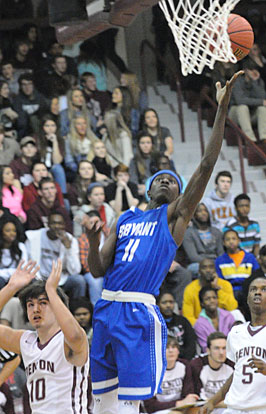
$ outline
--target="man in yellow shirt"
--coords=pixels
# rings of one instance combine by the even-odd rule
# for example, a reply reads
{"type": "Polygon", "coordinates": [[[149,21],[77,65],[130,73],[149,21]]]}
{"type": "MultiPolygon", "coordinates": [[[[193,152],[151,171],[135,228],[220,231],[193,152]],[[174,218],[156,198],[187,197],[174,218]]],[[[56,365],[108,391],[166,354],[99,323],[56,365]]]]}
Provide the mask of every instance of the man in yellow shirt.
{"type": "Polygon", "coordinates": [[[210,286],[217,289],[218,297],[218,307],[230,311],[234,310],[238,307],[238,303],[235,298],[233,292],[232,286],[229,282],[218,277],[215,270],[215,265],[213,260],[205,258],[200,262],[199,269],[199,279],[194,280],[185,288],[184,295],[182,312],[184,317],[186,317],[193,326],[198,318],[201,311],[201,307],[199,299],[199,292],[201,288],[206,286],[210,286]]]}

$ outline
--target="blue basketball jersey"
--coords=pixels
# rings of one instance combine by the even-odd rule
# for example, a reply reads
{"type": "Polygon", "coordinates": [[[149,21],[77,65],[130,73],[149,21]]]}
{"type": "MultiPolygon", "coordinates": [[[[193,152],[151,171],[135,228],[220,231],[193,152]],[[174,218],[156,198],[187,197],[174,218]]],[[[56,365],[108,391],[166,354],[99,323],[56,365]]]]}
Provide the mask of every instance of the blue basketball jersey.
{"type": "Polygon", "coordinates": [[[103,288],[114,291],[132,291],[148,293],[157,296],[159,293],[159,289],[167,273],[176,254],[177,246],[168,228],[167,215],[167,209],[168,205],[164,204],[159,208],[146,211],[142,211],[136,208],[132,208],[120,216],[117,225],[117,241],[114,262],[108,269],[105,275],[103,288]]]}

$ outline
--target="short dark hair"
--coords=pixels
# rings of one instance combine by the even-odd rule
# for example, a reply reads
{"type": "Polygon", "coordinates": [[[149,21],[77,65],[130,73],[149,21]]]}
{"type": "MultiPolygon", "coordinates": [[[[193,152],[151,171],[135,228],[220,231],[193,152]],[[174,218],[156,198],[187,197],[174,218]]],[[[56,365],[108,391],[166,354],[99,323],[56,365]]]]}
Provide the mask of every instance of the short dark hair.
{"type": "MultiPolygon", "coordinates": [[[[32,164],[30,168],[30,172],[32,176],[32,173],[36,165],[39,164],[44,165],[47,169],[45,162],[39,160],[35,160],[32,164]]],[[[44,176],[43,178],[45,178],[44,176]]]]}
{"type": "Polygon", "coordinates": [[[94,76],[96,75],[91,72],[85,72],[83,73],[82,74],[80,80],[82,85],[83,84],[85,83],[87,78],[90,77],[92,77],[97,78],[94,76]]]}
{"type": "Polygon", "coordinates": [[[168,294],[172,296],[175,301],[175,299],[173,293],[171,291],[167,290],[163,289],[165,290],[162,290],[156,300],[157,305],[159,305],[160,302],[162,298],[165,294],[168,294]]]}
{"type": "Polygon", "coordinates": [[[28,73],[23,73],[19,76],[18,81],[19,85],[21,86],[22,81],[24,80],[28,81],[32,81],[34,84],[34,78],[32,74],[28,73]]]}
{"type": "Polygon", "coordinates": [[[236,208],[237,206],[238,201],[243,200],[248,200],[249,202],[251,201],[249,196],[245,193],[242,193],[240,194],[234,198],[234,204],[236,208]]]}
{"type": "Polygon", "coordinates": [[[230,228],[226,230],[223,234],[223,242],[225,239],[225,237],[227,233],[232,232],[236,234],[239,239],[240,239],[238,232],[234,229],[232,228],[230,228]]]}
{"type": "Polygon", "coordinates": [[[87,297],[80,297],[72,300],[71,299],[70,305],[69,305],[71,313],[74,314],[77,309],[82,307],[88,309],[90,312],[92,316],[93,312],[93,306],[87,297]]]}
{"type": "Polygon", "coordinates": [[[57,54],[53,56],[51,60],[51,63],[54,64],[58,58],[64,58],[67,62],[66,58],[67,57],[61,54],[57,54]]]}
{"type": "Polygon", "coordinates": [[[253,70],[258,69],[258,66],[257,65],[253,60],[249,59],[248,60],[244,60],[243,65],[243,70],[247,69],[248,70],[253,70]]]}
{"type": "Polygon", "coordinates": [[[199,292],[199,297],[200,303],[203,303],[204,295],[205,297],[206,292],[211,291],[215,292],[216,296],[218,296],[217,289],[211,286],[204,286],[199,292]]]}
{"type": "Polygon", "coordinates": [[[119,172],[128,173],[129,173],[129,168],[125,165],[121,163],[122,164],[118,164],[114,169],[114,175],[116,176],[119,172]]]}
{"type": "MultiPolygon", "coordinates": [[[[24,314],[27,321],[27,301],[30,299],[37,299],[40,295],[45,294],[45,295],[49,301],[45,288],[46,282],[45,280],[34,280],[28,285],[20,291],[18,296],[23,309],[24,314]]],[[[56,290],[58,295],[64,304],[68,307],[69,305],[69,301],[68,297],[60,287],[59,288],[58,286],[56,290]]]]}
{"type": "Polygon", "coordinates": [[[85,214],[89,217],[92,217],[96,216],[100,218],[101,218],[100,213],[96,210],[91,210],[85,214]]]}
{"type": "Polygon", "coordinates": [[[1,68],[2,70],[3,66],[5,66],[9,64],[13,66],[14,68],[14,65],[11,59],[3,59],[2,63],[1,64],[1,68]]]}
{"type": "Polygon", "coordinates": [[[266,256],[266,244],[262,246],[259,251],[259,255],[262,256],[266,256]]]}
{"type": "Polygon", "coordinates": [[[180,350],[180,346],[177,339],[174,337],[170,335],[168,335],[167,339],[167,343],[166,347],[172,344],[173,345],[177,347],[178,349],[179,350],[180,350]]]}
{"type": "Polygon", "coordinates": [[[51,216],[56,215],[58,215],[62,217],[65,223],[65,218],[63,214],[62,213],[62,212],[55,210],[51,211],[48,215],[48,223],[49,223],[51,216]]]}
{"type": "Polygon", "coordinates": [[[39,189],[41,190],[43,185],[46,183],[53,183],[55,186],[55,180],[51,177],[44,177],[40,180],[39,185],[39,189]]]}
{"type": "Polygon", "coordinates": [[[215,184],[218,184],[218,179],[222,176],[230,178],[230,179],[232,183],[233,179],[232,176],[230,172],[225,170],[226,171],[221,171],[216,175],[215,180],[215,184]]]}
{"type": "Polygon", "coordinates": [[[227,338],[225,334],[221,332],[217,331],[212,333],[207,337],[207,348],[210,348],[211,344],[212,341],[218,339],[223,339],[227,340],[227,338]]]}

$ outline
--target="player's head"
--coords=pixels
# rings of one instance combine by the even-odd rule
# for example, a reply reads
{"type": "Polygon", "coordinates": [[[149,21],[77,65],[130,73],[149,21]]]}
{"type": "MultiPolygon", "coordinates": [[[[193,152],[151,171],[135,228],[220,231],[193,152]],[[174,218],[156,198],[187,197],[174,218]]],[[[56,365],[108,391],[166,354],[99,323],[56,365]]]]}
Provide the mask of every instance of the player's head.
{"type": "Polygon", "coordinates": [[[216,311],[218,307],[218,297],[217,290],[214,288],[210,286],[205,286],[203,287],[202,287],[199,293],[199,298],[201,306],[208,313],[212,313],[216,311]]]}
{"type": "Polygon", "coordinates": [[[224,363],[226,359],[226,341],[227,339],[224,333],[216,331],[210,334],[207,339],[207,351],[210,362],[215,364],[220,365],[224,363]]]}
{"type": "Polygon", "coordinates": [[[237,232],[233,229],[229,229],[225,231],[223,235],[223,242],[225,249],[227,253],[232,254],[236,253],[238,251],[239,247],[240,240],[237,232]]]}
{"type": "Polygon", "coordinates": [[[175,301],[174,297],[171,292],[164,291],[162,292],[161,292],[157,300],[157,303],[163,316],[166,318],[168,318],[172,317],[174,311],[175,301]]]}
{"type": "Polygon", "coordinates": [[[90,301],[86,298],[85,297],[81,297],[77,299],[73,299],[70,304],[70,309],[73,315],[80,325],[80,326],[86,330],[91,327],[92,324],[93,306],[90,301]]]}
{"type": "Polygon", "coordinates": [[[215,265],[213,260],[211,259],[205,258],[200,262],[199,267],[199,274],[202,284],[203,285],[210,284],[215,278],[216,274],[215,269],[215,265]]]}
{"type": "Polygon", "coordinates": [[[221,197],[225,197],[229,192],[231,187],[232,181],[232,176],[230,172],[228,171],[221,171],[215,176],[216,191],[221,197]]]}
{"type": "Polygon", "coordinates": [[[266,277],[260,276],[256,277],[258,278],[253,279],[249,286],[248,294],[247,298],[247,302],[250,309],[251,314],[258,315],[263,315],[263,313],[266,317],[266,277]]]}
{"type": "MultiPolygon", "coordinates": [[[[51,314],[53,313],[50,308],[48,311],[49,300],[45,289],[46,281],[42,280],[35,280],[28,285],[20,291],[19,295],[19,299],[23,309],[24,314],[34,328],[38,328],[43,322],[44,318],[48,312],[51,314]]],[[[59,286],[56,290],[58,295],[64,304],[68,307],[68,297],[59,286]]]]}
{"type": "Polygon", "coordinates": [[[179,355],[180,351],[180,347],[178,342],[176,338],[170,336],[169,335],[167,339],[166,352],[167,366],[172,365],[174,365],[179,355]]]}
{"type": "Polygon", "coordinates": [[[166,203],[168,204],[175,200],[181,193],[182,189],[182,184],[180,178],[173,171],[169,170],[161,170],[154,174],[150,179],[147,193],[151,201],[153,201],[160,205],[166,203]]]}
{"type": "Polygon", "coordinates": [[[240,218],[247,218],[250,212],[250,198],[247,194],[243,193],[241,194],[239,194],[234,200],[234,204],[236,209],[237,215],[240,218]]]}

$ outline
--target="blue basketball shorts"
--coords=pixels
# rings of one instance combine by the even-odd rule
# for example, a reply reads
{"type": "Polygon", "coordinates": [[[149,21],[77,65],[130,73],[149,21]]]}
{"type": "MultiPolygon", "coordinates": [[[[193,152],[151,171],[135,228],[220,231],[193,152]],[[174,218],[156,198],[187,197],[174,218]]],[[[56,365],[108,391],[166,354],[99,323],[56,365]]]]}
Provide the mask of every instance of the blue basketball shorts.
{"type": "Polygon", "coordinates": [[[102,299],[96,303],[93,318],[93,337],[91,349],[91,373],[93,394],[102,394],[118,388],[118,398],[122,400],[141,400],[150,398],[161,391],[160,387],[166,367],[166,357],[167,327],[158,307],[154,305],[135,302],[113,302],[102,299]]]}

